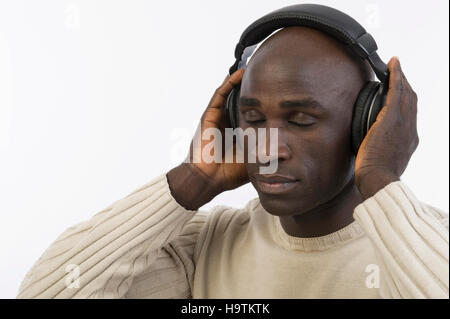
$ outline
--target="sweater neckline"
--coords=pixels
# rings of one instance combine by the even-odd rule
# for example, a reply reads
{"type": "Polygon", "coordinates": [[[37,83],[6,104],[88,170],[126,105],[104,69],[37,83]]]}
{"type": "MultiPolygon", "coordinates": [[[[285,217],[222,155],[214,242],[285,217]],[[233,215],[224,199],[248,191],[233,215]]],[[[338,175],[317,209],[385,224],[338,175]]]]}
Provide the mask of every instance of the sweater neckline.
{"type": "Polygon", "coordinates": [[[355,221],[335,232],[319,237],[305,238],[292,236],[286,233],[282,227],[279,217],[272,215],[272,224],[275,228],[275,239],[280,245],[289,250],[312,251],[317,251],[326,250],[345,243],[360,237],[363,235],[363,230],[357,221],[355,221]]]}
{"type": "Polygon", "coordinates": [[[273,215],[267,212],[262,206],[260,202],[258,202],[260,207],[269,218],[270,222],[269,222],[273,239],[280,246],[288,250],[305,251],[320,251],[325,250],[347,243],[364,235],[364,231],[358,222],[355,220],[351,223],[335,232],[323,236],[317,237],[307,238],[292,236],[286,233],[281,225],[279,216],[273,215]]]}

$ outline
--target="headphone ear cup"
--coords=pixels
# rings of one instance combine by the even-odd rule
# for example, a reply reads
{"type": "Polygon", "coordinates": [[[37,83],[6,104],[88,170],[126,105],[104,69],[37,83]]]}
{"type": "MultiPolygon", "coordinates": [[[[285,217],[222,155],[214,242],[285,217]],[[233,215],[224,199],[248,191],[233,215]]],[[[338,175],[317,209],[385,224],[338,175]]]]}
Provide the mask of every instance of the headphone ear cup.
{"type": "Polygon", "coordinates": [[[234,128],[237,128],[239,124],[239,115],[238,104],[238,100],[240,96],[240,82],[234,89],[235,92],[233,96],[233,117],[235,125],[234,128]]]}
{"type": "Polygon", "coordinates": [[[359,94],[355,102],[352,121],[352,149],[355,156],[356,156],[360,146],[367,132],[377,115],[381,108],[382,100],[379,93],[381,83],[376,81],[368,81],[359,94]],[[369,126],[367,125],[369,116],[373,121],[369,126]]]}
{"type": "Polygon", "coordinates": [[[240,92],[240,85],[236,85],[231,91],[228,96],[226,104],[226,110],[228,121],[229,126],[234,129],[237,127],[238,123],[238,119],[237,100],[239,96],[240,92]]]}
{"type": "Polygon", "coordinates": [[[234,95],[234,87],[229,94],[227,98],[226,105],[226,110],[227,122],[228,127],[234,128],[235,126],[233,111],[233,107],[232,102],[234,95]]]}

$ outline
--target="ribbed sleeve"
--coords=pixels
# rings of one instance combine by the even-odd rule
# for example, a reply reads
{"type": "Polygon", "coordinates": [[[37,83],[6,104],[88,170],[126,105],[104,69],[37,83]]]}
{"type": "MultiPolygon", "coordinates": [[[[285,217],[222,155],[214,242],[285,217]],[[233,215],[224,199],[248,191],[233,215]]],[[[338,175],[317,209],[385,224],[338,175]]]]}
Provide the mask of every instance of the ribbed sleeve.
{"type": "Polygon", "coordinates": [[[380,293],[382,298],[449,298],[449,247],[448,214],[420,202],[406,185],[399,180],[388,185],[356,207],[354,214],[355,219],[359,222],[371,240],[378,258],[381,278],[380,293]]]}
{"type": "Polygon", "coordinates": [[[202,212],[186,210],[172,198],[165,174],[154,179],[144,186],[95,215],[91,219],[69,228],[55,240],[28,272],[19,289],[18,298],[141,298],[150,297],[178,298],[189,297],[189,276],[193,273],[192,266],[189,262],[197,235],[203,224],[206,215],[202,212]]]}

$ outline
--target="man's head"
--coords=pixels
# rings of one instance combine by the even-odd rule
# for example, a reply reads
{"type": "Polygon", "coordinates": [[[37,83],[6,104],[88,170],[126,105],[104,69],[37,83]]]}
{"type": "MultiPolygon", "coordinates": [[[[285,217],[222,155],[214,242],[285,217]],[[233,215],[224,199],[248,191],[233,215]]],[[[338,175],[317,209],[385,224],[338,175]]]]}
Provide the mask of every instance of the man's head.
{"type": "Polygon", "coordinates": [[[353,178],[354,156],[351,149],[351,122],[354,104],[359,92],[367,81],[373,78],[372,71],[367,63],[358,58],[337,40],[319,31],[305,27],[287,27],[275,33],[263,43],[250,60],[242,80],[238,108],[239,128],[278,128],[278,169],[276,173],[294,178],[296,182],[288,184],[287,190],[279,194],[269,193],[261,184],[258,175],[261,163],[247,163],[247,169],[250,180],[258,192],[263,207],[272,214],[284,216],[302,214],[325,204],[341,192],[353,178]]]}

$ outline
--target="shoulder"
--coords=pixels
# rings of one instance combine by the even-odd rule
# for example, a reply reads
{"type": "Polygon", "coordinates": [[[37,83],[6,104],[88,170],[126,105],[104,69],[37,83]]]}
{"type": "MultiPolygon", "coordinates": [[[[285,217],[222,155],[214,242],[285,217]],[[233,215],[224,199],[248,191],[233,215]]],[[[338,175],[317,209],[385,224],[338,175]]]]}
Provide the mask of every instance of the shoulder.
{"type": "Polygon", "coordinates": [[[406,183],[399,181],[387,186],[393,198],[398,201],[401,206],[410,206],[417,212],[421,210],[426,214],[436,219],[448,229],[448,223],[449,217],[448,212],[427,203],[419,199],[406,183]],[[410,205],[406,205],[409,201],[410,205]]]}
{"type": "Polygon", "coordinates": [[[210,212],[205,212],[205,222],[210,232],[220,233],[224,233],[235,227],[240,227],[248,223],[251,213],[259,202],[259,198],[255,198],[250,200],[242,207],[233,207],[226,205],[219,205],[212,208],[210,212]]]}
{"type": "Polygon", "coordinates": [[[226,205],[218,205],[208,209],[200,209],[183,225],[181,230],[176,237],[171,242],[170,246],[176,251],[178,255],[186,257],[182,260],[192,261],[197,260],[200,251],[211,242],[230,233],[234,233],[238,232],[247,226],[250,218],[251,212],[259,202],[259,197],[251,200],[243,207],[239,208],[226,205]]]}
{"type": "Polygon", "coordinates": [[[176,241],[179,244],[185,245],[191,242],[206,241],[214,234],[223,234],[231,229],[245,225],[249,220],[251,213],[259,202],[259,198],[254,198],[246,203],[243,207],[234,207],[226,205],[218,205],[208,209],[199,209],[195,215],[183,225],[182,229],[176,241]]]}
{"type": "Polygon", "coordinates": [[[437,220],[448,229],[449,221],[449,217],[448,212],[427,203],[423,201],[419,200],[419,196],[416,196],[406,183],[400,181],[392,183],[386,187],[387,192],[394,201],[401,207],[405,209],[408,207],[418,213],[421,211],[427,215],[432,217],[437,220]]]}

